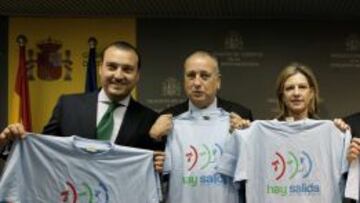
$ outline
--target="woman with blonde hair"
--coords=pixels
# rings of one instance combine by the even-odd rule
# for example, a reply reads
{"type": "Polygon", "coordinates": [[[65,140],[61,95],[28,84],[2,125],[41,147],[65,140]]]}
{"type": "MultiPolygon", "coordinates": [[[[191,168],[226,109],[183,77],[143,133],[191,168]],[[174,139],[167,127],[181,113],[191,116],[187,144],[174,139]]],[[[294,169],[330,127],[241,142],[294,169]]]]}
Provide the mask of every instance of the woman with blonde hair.
{"type": "MultiPolygon", "coordinates": [[[[297,203],[323,202],[336,203],[341,202],[343,189],[340,184],[343,180],[342,176],[347,170],[347,165],[344,153],[350,135],[340,132],[331,121],[322,120],[318,119],[319,90],[317,80],[309,67],[300,63],[295,62],[288,65],[279,73],[276,84],[276,96],[278,101],[279,113],[276,120],[256,120],[246,129],[235,131],[235,135],[230,137],[225,146],[226,147],[218,165],[218,172],[233,178],[234,182],[240,182],[245,181],[246,189],[246,202],[251,203],[275,202],[280,203],[290,202],[297,203]]],[[[341,125],[336,127],[342,129],[341,125]]]]}
{"type": "Polygon", "coordinates": [[[279,120],[300,120],[306,118],[313,118],[317,119],[318,117],[319,89],[317,81],[315,76],[309,67],[300,63],[294,62],[285,67],[280,73],[277,80],[276,85],[276,92],[279,110],[280,112],[277,118],[279,120]]]}

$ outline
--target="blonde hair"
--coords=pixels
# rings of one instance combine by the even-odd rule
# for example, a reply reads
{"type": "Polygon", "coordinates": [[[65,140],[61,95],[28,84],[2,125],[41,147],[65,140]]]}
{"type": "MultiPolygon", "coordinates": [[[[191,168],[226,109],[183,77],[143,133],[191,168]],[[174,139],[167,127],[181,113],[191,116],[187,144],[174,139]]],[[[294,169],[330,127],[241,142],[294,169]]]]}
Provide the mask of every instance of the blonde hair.
{"type": "Polygon", "coordinates": [[[293,62],[285,67],[280,73],[277,79],[276,84],[276,93],[279,111],[279,113],[277,117],[279,120],[284,120],[288,115],[288,110],[286,105],[283,100],[284,82],[290,77],[298,73],[299,73],[305,76],[309,84],[309,85],[313,92],[313,96],[310,101],[308,108],[308,117],[311,118],[318,118],[318,106],[320,98],[319,95],[319,89],[316,77],[315,76],[310,67],[307,66],[303,64],[297,62],[293,62]]]}

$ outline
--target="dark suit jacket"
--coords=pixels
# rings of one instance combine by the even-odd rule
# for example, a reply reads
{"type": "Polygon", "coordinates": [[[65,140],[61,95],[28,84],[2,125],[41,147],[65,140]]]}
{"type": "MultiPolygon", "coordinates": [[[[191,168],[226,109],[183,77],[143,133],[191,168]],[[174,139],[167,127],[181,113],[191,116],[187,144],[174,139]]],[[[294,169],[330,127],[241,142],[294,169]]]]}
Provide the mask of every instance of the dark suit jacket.
{"type": "MultiPolygon", "coordinates": [[[[65,95],[60,97],[51,117],[48,123],[43,129],[43,133],[58,136],[65,136],[78,135],[78,136],[90,139],[96,139],[96,125],[97,103],[98,92],[86,94],[65,95]]],[[[135,101],[131,98],[129,105],[125,113],[124,118],[117,137],[115,143],[121,145],[147,149],[163,149],[162,143],[158,143],[152,140],[149,135],[149,131],[152,125],[156,120],[158,116],[157,113],[135,101]]]]}
{"type": "MultiPolygon", "coordinates": [[[[243,118],[248,119],[252,121],[253,119],[251,111],[247,108],[239,104],[234,103],[229,101],[227,101],[218,97],[217,100],[217,106],[223,109],[228,112],[234,112],[236,113],[243,118]]],[[[189,110],[189,103],[190,102],[186,101],[182,103],[164,110],[164,111],[161,112],[161,114],[170,113],[174,115],[172,116],[176,116],[181,114],[189,110]]]]}
{"type": "Polygon", "coordinates": [[[349,126],[350,124],[352,136],[355,137],[360,137],[360,112],[358,113],[356,113],[348,116],[344,118],[344,120],[349,126]]]}

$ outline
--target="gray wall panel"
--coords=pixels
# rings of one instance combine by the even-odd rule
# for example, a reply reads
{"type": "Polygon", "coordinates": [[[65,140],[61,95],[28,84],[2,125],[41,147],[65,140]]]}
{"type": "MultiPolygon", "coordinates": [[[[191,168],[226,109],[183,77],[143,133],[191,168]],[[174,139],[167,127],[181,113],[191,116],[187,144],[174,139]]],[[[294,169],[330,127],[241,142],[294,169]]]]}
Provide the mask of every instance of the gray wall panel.
{"type": "Polygon", "coordinates": [[[139,19],[137,25],[137,44],[143,56],[143,66],[139,91],[140,101],[156,110],[160,110],[183,100],[184,96],[182,88],[182,69],[183,61],[186,55],[197,49],[204,49],[213,51],[220,59],[223,78],[220,96],[245,105],[252,109],[256,118],[264,119],[273,117],[275,105],[274,85],[277,75],[283,66],[293,61],[302,62],[312,67],[319,80],[322,100],[320,116],[324,118],[332,118],[346,115],[360,110],[360,28],[357,22],[341,22],[281,21],[258,21],[190,19],[139,19]]]}

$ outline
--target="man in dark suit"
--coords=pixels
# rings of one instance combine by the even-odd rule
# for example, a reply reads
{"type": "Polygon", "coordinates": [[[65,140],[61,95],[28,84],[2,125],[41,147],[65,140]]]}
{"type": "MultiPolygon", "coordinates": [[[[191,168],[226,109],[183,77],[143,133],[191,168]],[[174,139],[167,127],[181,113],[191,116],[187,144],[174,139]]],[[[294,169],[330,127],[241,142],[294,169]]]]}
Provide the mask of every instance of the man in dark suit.
{"type": "MultiPolygon", "coordinates": [[[[117,41],[107,46],[102,53],[102,58],[99,70],[99,74],[102,87],[99,92],[87,94],[80,94],[61,96],[54,110],[50,120],[43,130],[43,134],[49,134],[59,136],[67,136],[76,135],[91,139],[98,139],[97,127],[112,103],[116,106],[111,113],[112,117],[111,122],[113,127],[105,138],[116,144],[147,149],[163,149],[162,144],[151,139],[148,133],[152,125],[158,117],[157,113],[135,101],[130,96],[131,92],[139,80],[141,63],[139,54],[135,48],[127,42],[117,41]]],[[[26,135],[22,124],[10,124],[0,135],[0,146],[6,145],[5,144],[16,137],[22,137],[26,135]]]]}

